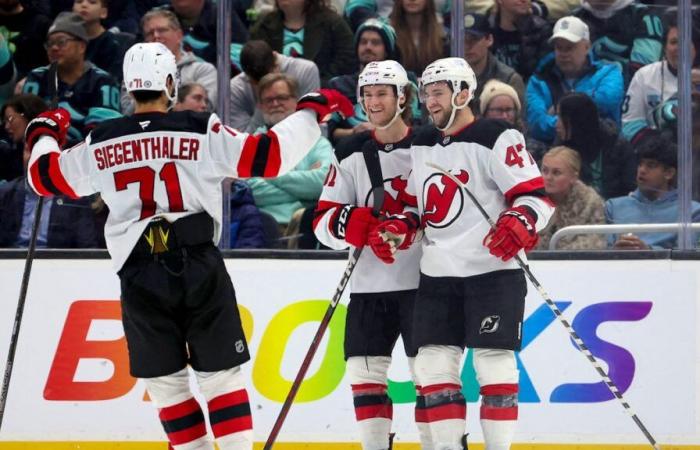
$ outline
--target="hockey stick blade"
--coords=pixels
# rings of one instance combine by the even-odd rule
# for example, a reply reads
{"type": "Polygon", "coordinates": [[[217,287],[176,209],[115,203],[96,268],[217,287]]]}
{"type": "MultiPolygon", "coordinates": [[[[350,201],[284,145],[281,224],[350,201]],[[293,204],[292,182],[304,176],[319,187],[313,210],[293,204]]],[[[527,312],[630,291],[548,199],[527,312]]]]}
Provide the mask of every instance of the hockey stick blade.
{"type": "MultiPolygon", "coordinates": [[[[586,357],[600,376],[605,384],[613,395],[619,401],[652,446],[656,450],[662,450],[656,441],[623,397],[622,393],[614,382],[613,382],[584,342],[569,323],[563,316],[561,311],[557,306],[518,254],[514,258],[532,284],[537,290],[557,319],[562,324],[577,347],[586,357]]],[[[447,170],[436,164],[431,162],[425,162],[427,166],[440,172],[452,180],[459,187],[465,192],[480,212],[491,228],[495,228],[495,223],[464,183],[463,183],[447,170]]]]}

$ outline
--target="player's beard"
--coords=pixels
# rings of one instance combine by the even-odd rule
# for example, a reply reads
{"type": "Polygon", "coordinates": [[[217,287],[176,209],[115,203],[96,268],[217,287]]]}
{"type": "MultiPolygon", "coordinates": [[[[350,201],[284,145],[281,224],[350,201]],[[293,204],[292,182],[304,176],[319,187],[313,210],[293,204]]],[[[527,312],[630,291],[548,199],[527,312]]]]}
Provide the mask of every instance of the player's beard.
{"type": "Polygon", "coordinates": [[[450,118],[452,110],[451,106],[449,110],[444,110],[444,109],[440,112],[436,114],[430,113],[430,117],[436,127],[440,128],[444,128],[447,124],[450,118]]]}

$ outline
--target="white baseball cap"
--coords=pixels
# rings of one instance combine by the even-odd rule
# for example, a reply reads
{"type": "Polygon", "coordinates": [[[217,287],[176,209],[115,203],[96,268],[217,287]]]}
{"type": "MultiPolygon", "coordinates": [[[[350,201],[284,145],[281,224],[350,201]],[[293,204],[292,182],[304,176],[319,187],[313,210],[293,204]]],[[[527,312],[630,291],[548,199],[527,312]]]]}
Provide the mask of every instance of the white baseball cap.
{"type": "Polygon", "coordinates": [[[579,18],[572,16],[567,16],[558,20],[554,26],[553,33],[549,41],[550,42],[557,38],[561,38],[573,43],[577,43],[582,40],[586,40],[590,41],[590,34],[588,25],[579,18]]]}

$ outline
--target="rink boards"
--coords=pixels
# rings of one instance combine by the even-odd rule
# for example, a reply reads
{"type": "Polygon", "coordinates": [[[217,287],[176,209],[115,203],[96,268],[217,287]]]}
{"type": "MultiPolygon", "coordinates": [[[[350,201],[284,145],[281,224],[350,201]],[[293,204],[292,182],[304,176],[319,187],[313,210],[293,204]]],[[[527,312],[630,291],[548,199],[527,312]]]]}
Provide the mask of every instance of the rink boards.
{"type": "MultiPolygon", "coordinates": [[[[165,449],[162,430],[142,384],[129,376],[127,354],[120,319],[118,280],[106,259],[37,259],[34,264],[9,395],[0,437],[0,449],[165,449]]],[[[622,391],[636,413],[665,449],[700,448],[700,411],[698,407],[698,315],[700,262],[691,260],[531,260],[532,270],[622,391]]],[[[531,285],[527,299],[523,347],[517,358],[521,372],[520,417],[514,450],[545,449],[592,449],[621,450],[649,448],[643,435],[609,392],[585,357],[574,348],[566,332],[531,285]]],[[[346,264],[341,260],[230,259],[226,262],[233,279],[253,358],[244,368],[249,384],[256,441],[265,440],[346,264]]],[[[342,350],[345,305],[340,305],[282,430],[279,441],[305,443],[280,445],[275,449],[358,449],[351,395],[344,374],[342,350]]],[[[399,343],[390,372],[397,449],[415,449],[418,438],[413,423],[413,389],[399,343]]],[[[0,366],[4,370],[24,260],[0,258],[0,366]]],[[[467,409],[471,448],[482,449],[478,417],[478,388],[468,353],[462,373],[467,409]]]]}

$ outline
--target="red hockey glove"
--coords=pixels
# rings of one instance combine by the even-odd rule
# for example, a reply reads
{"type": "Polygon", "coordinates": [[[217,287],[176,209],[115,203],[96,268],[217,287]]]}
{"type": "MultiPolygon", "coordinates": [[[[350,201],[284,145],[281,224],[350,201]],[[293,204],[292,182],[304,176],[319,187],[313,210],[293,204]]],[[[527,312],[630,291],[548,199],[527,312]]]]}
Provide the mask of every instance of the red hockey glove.
{"type": "Polygon", "coordinates": [[[385,263],[390,264],[394,262],[394,255],[397,250],[403,250],[409,248],[415,239],[418,228],[418,223],[415,218],[402,215],[394,215],[389,217],[374,228],[370,233],[368,240],[370,246],[375,255],[385,263]]]}
{"type": "Polygon", "coordinates": [[[66,110],[61,108],[50,110],[41,113],[36,118],[29,122],[25,131],[25,142],[32,149],[36,141],[42,136],[51,136],[57,141],[60,147],[65,146],[67,133],[70,126],[70,113],[66,110]]]}
{"type": "Polygon", "coordinates": [[[313,109],[317,114],[317,119],[319,123],[323,123],[329,120],[333,113],[337,112],[345,119],[353,116],[354,110],[350,101],[338,91],[333,89],[320,89],[317,91],[308,93],[301,97],[297,104],[297,110],[306,109],[313,109]]]}
{"type": "Polygon", "coordinates": [[[529,252],[537,243],[539,238],[535,228],[536,218],[536,214],[530,207],[524,206],[519,206],[508,209],[501,213],[496,223],[495,228],[490,230],[482,243],[488,248],[491,254],[506,261],[512,258],[522,249],[529,252]]]}
{"type": "Polygon", "coordinates": [[[350,244],[358,248],[366,245],[369,233],[380,221],[379,217],[374,216],[372,208],[366,207],[357,207],[350,205],[346,205],[337,211],[331,219],[330,224],[332,233],[339,239],[343,239],[350,244]]]}

